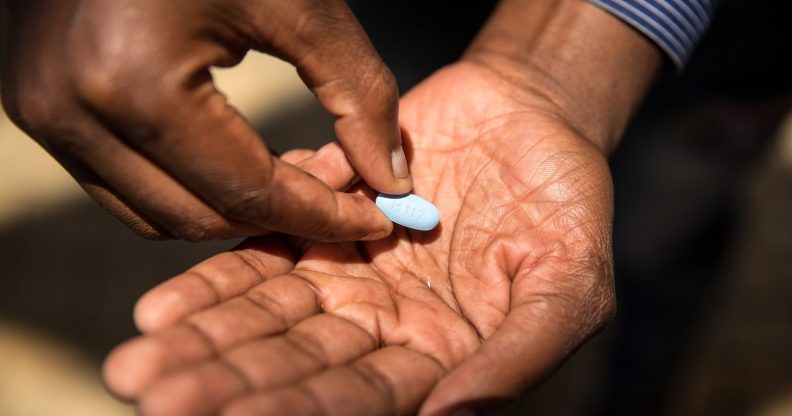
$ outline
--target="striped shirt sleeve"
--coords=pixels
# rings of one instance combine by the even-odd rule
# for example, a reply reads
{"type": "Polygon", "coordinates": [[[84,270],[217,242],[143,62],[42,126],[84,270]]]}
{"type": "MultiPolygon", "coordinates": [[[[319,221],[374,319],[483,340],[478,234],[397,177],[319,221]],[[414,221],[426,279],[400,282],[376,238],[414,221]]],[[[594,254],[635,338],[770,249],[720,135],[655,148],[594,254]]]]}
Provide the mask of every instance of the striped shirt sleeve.
{"type": "Polygon", "coordinates": [[[696,45],[709,26],[713,13],[715,0],[589,0],[589,2],[600,7],[626,22],[655,42],[668,56],[679,70],[683,69],[696,45]]]}

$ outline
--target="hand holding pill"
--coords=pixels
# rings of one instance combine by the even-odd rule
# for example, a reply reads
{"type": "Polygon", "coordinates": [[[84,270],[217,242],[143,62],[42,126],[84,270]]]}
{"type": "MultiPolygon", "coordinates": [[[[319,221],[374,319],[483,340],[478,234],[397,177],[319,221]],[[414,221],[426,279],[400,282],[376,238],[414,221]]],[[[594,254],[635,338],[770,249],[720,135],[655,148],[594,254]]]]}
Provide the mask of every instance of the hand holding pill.
{"type": "Polygon", "coordinates": [[[279,232],[324,241],[347,241],[383,238],[393,226],[369,199],[339,191],[272,155],[255,129],[231,106],[214,83],[209,68],[235,66],[250,49],[274,55],[295,65],[300,77],[314,93],[320,105],[336,118],[335,133],[356,173],[378,192],[405,193],[413,187],[397,124],[398,87],[345,0],[299,1],[235,0],[68,0],[48,1],[8,0],[10,29],[15,47],[10,49],[2,84],[3,103],[12,119],[62,164],[95,200],[138,233],[156,239],[214,240],[279,232]]]}
{"type": "MultiPolygon", "coordinates": [[[[285,239],[265,237],[252,239],[231,253],[221,254],[151,291],[138,304],[138,323],[145,335],[117,349],[105,367],[110,390],[141,403],[146,415],[217,413],[246,415],[275,413],[308,414],[337,411],[346,414],[444,414],[455,403],[470,403],[470,398],[510,397],[548,375],[572,351],[608,319],[613,304],[608,237],[599,230],[608,230],[610,185],[605,158],[560,119],[513,100],[514,87],[487,68],[462,63],[439,72],[404,98],[400,116],[412,146],[411,168],[416,180],[414,194],[378,195],[375,203],[389,219],[408,228],[395,227],[392,235],[374,241],[326,244],[306,241],[290,247],[285,239]],[[443,214],[443,232],[422,233],[437,226],[440,210],[443,214]],[[199,353],[183,359],[186,346],[199,353]],[[308,400],[300,393],[309,388],[314,399],[308,400]],[[149,359],[155,346],[159,359],[149,359]]],[[[351,181],[356,173],[333,145],[317,152],[293,152],[282,157],[332,184],[351,181]],[[342,177],[323,175],[330,162],[347,164],[342,177]]]]}

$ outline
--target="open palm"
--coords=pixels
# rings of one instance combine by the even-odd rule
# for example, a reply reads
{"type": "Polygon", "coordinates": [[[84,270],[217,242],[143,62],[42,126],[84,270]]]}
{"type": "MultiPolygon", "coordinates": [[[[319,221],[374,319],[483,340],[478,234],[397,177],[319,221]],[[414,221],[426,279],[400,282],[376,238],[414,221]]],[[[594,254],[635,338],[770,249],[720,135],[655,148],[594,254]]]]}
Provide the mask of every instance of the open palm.
{"type": "Polygon", "coordinates": [[[520,88],[480,64],[460,63],[436,73],[401,100],[401,117],[417,194],[434,203],[441,212],[441,225],[430,233],[397,228],[387,239],[363,243],[327,244],[289,241],[277,236],[250,240],[237,249],[214,257],[149,292],[139,303],[135,318],[144,335],[119,347],[109,358],[105,370],[109,387],[117,394],[138,401],[144,414],[368,414],[443,413],[462,407],[476,408],[513,397],[541,380],[609,319],[614,308],[610,256],[611,188],[605,157],[555,115],[550,104],[528,89],[520,88]]]}

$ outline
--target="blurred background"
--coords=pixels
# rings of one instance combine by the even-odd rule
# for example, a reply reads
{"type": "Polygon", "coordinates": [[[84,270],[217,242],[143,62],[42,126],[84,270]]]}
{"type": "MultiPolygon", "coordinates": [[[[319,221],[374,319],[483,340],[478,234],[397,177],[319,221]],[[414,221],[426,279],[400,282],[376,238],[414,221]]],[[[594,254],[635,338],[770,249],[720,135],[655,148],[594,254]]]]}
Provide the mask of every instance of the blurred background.
{"type": "MultiPolygon", "coordinates": [[[[612,161],[616,191],[615,255],[619,313],[615,323],[582,348],[550,381],[518,402],[509,414],[570,415],[792,415],[792,79],[792,6],[789,2],[723,0],[711,29],[683,76],[665,75],[653,90],[612,161]]],[[[0,415],[129,415],[134,409],[111,398],[103,389],[99,372],[102,359],[115,344],[135,335],[131,314],[135,300],[148,288],[209,256],[234,246],[236,241],[214,243],[152,242],[136,237],[87,198],[68,175],[32,141],[0,115],[0,415]]],[[[407,0],[398,2],[350,2],[404,91],[439,67],[456,59],[489,13],[494,1],[470,0],[452,2],[407,0]]],[[[215,72],[219,86],[275,150],[317,146],[333,139],[332,120],[314,103],[291,67],[272,58],[251,53],[239,67],[215,72]]]]}

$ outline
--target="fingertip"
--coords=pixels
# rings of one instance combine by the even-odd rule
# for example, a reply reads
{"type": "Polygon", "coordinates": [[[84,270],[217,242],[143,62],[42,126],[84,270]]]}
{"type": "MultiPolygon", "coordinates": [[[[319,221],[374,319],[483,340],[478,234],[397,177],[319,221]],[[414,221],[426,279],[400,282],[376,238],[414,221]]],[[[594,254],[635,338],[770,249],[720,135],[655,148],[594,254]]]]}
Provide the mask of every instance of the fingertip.
{"type": "Polygon", "coordinates": [[[118,346],[105,359],[102,370],[104,380],[108,391],[120,399],[125,400],[131,400],[138,396],[155,374],[161,360],[161,351],[153,340],[143,338],[136,338],[118,346]]]}
{"type": "Polygon", "coordinates": [[[178,320],[181,316],[183,311],[187,309],[186,301],[179,291],[170,289],[170,285],[166,285],[155,288],[146,293],[139,299],[135,305],[133,315],[133,319],[136,326],[142,333],[150,333],[166,327],[178,320]]]}
{"type": "Polygon", "coordinates": [[[145,293],[135,304],[133,312],[133,320],[136,327],[143,333],[145,333],[156,330],[158,326],[157,324],[159,320],[159,312],[156,307],[149,306],[149,293],[145,293]]]}
{"type": "MultiPolygon", "coordinates": [[[[178,322],[191,313],[216,303],[221,295],[217,292],[216,288],[200,277],[194,269],[183,274],[175,277],[146,292],[138,301],[135,306],[133,315],[135,324],[142,333],[149,333],[163,329],[178,322]]],[[[241,271],[236,271],[234,282],[242,284],[248,282],[259,281],[257,276],[249,276],[241,271]]],[[[243,289],[248,288],[247,284],[243,284],[243,289]]],[[[222,273],[218,273],[213,276],[218,276],[222,273]]]]}

